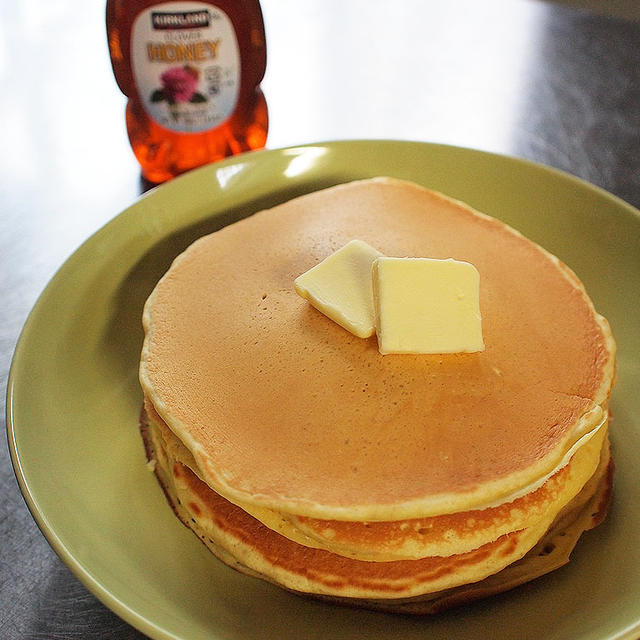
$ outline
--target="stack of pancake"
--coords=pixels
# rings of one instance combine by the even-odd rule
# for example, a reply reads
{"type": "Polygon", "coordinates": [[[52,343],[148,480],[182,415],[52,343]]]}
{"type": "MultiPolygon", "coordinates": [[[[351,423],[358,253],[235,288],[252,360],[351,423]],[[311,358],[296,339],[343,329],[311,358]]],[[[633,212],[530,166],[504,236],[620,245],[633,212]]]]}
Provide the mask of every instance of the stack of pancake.
{"type": "Polygon", "coordinates": [[[582,532],[596,525],[606,515],[612,470],[608,441],[608,400],[613,382],[615,345],[606,320],[596,313],[578,277],[559,260],[506,225],[459,202],[405,181],[382,178],[349,183],[303,196],[240,221],[199,240],[178,257],[151,294],[144,311],[145,340],[139,373],[145,397],[141,428],[149,460],[176,514],[221,560],[238,569],[296,592],[347,603],[392,611],[431,612],[511,588],[564,564],[582,532]],[[363,240],[386,255],[457,259],[472,263],[480,272],[480,302],[485,350],[477,353],[380,355],[375,337],[358,339],[295,294],[293,280],[354,238],[363,240]]]}

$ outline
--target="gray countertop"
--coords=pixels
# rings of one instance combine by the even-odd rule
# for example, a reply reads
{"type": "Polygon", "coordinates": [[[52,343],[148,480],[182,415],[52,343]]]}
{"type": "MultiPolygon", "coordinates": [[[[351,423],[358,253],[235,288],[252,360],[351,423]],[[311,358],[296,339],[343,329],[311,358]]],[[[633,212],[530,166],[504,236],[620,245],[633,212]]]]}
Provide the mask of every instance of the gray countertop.
{"type": "MultiPolygon", "coordinates": [[[[522,157],[560,168],[606,189],[635,206],[640,206],[640,27],[637,23],[528,0],[438,3],[413,1],[398,3],[390,16],[389,3],[298,0],[294,3],[262,1],[268,44],[268,68],[263,86],[270,112],[269,148],[334,139],[387,138],[441,142],[522,157]]],[[[103,1],[64,0],[54,4],[15,3],[2,7],[0,54],[3,94],[0,106],[3,152],[0,157],[0,383],[5,390],[13,350],[28,312],[55,271],[85,238],[137,198],[143,189],[137,166],[129,148],[124,127],[124,100],[114,81],[107,56],[103,1]]],[[[21,638],[135,638],[143,636],[108,610],[82,586],[53,552],[35,524],[18,489],[6,446],[0,447],[0,637],[9,640],[21,638]]]]}

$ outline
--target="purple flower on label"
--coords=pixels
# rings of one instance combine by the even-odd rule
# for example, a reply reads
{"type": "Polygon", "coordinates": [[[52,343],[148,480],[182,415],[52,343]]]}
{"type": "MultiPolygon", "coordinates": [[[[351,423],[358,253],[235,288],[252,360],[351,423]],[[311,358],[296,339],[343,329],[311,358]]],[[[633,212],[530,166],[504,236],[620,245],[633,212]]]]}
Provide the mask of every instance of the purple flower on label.
{"type": "Polygon", "coordinates": [[[169,102],[189,102],[198,87],[198,79],[197,72],[189,67],[172,67],[163,73],[160,77],[162,84],[162,89],[169,102]]]}
{"type": "Polygon", "coordinates": [[[207,102],[206,96],[197,91],[199,76],[199,72],[197,68],[186,65],[181,67],[174,67],[170,68],[161,74],[160,78],[162,86],[158,89],[154,90],[150,97],[152,103],[166,102],[169,106],[170,113],[175,121],[179,119],[180,109],[177,107],[178,103],[190,103],[194,104],[207,102]]]}
{"type": "Polygon", "coordinates": [[[164,72],[160,77],[162,84],[162,90],[166,98],[170,102],[189,102],[196,92],[198,81],[198,75],[197,70],[187,66],[183,67],[173,67],[164,72]]]}

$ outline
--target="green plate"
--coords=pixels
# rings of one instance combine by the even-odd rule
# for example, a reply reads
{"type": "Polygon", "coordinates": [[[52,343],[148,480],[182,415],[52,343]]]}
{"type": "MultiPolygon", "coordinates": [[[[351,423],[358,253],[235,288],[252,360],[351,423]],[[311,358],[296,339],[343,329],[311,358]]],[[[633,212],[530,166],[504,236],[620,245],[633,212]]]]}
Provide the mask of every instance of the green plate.
{"type": "Polygon", "coordinates": [[[561,172],[516,159],[448,146],[389,141],[355,141],[326,143],[248,154],[197,170],[153,190],[88,239],[62,267],[44,291],[28,319],[15,352],[8,389],[8,426],[10,447],[17,478],[33,516],[53,548],[89,590],[125,620],[153,638],[215,639],[310,638],[511,638],[597,639],[636,638],[640,633],[640,508],[637,460],[640,453],[640,313],[640,212],[601,190],[561,172]],[[612,400],[614,453],[617,466],[614,499],[609,519],[581,539],[570,565],[511,592],[434,618],[412,618],[343,608],[301,598],[225,567],[174,517],[153,475],[147,471],[137,425],[142,396],[136,378],[142,336],[140,318],[144,301],[173,258],[200,235],[299,194],[348,180],[386,174],[412,180],[461,200],[512,225],[563,259],[583,280],[599,311],[609,318],[619,347],[619,375],[612,400]]]}

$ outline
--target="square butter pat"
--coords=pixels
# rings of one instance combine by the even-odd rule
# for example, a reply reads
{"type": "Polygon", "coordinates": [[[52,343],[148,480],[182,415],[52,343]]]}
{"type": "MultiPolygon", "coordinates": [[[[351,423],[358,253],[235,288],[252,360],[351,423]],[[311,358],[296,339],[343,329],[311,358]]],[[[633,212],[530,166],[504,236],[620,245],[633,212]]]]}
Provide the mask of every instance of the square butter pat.
{"type": "Polygon", "coordinates": [[[402,353],[442,353],[475,352],[484,350],[479,302],[479,273],[471,263],[449,259],[444,260],[427,258],[394,258],[380,257],[374,261],[372,274],[378,343],[381,354],[402,353]]]}
{"type": "Polygon", "coordinates": [[[294,283],[296,292],[320,311],[344,328],[360,338],[370,337],[375,331],[375,318],[371,275],[373,261],[382,254],[365,242],[358,240],[352,240],[343,247],[297,278],[294,283]]]}

